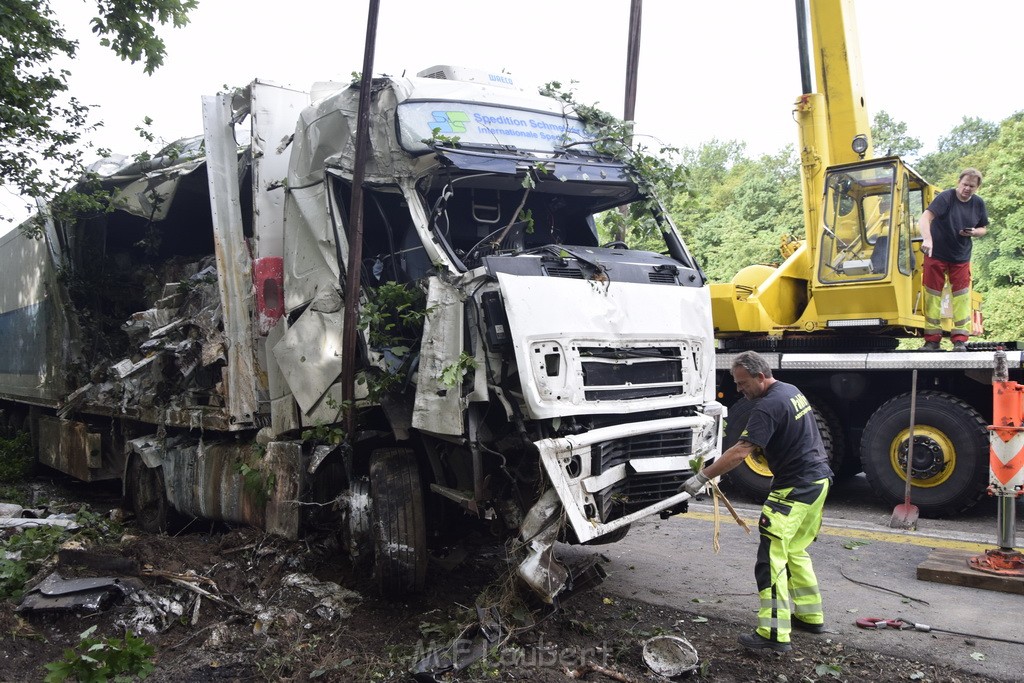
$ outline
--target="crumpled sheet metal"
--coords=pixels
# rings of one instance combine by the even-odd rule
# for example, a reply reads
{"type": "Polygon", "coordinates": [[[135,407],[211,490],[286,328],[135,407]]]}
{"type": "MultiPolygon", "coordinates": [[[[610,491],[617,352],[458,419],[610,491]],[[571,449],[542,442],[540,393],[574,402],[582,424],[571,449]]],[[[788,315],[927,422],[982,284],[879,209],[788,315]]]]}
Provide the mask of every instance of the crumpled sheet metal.
{"type": "Polygon", "coordinates": [[[309,594],[318,601],[314,609],[317,615],[326,620],[330,621],[337,617],[341,619],[349,618],[356,604],[362,600],[362,596],[356,592],[329,581],[321,581],[309,575],[295,572],[284,576],[282,580],[282,586],[297,588],[309,594]]]}
{"type": "Polygon", "coordinates": [[[450,642],[447,646],[435,649],[413,664],[409,671],[416,681],[423,683],[437,683],[443,680],[449,680],[447,675],[462,671],[483,658],[503,640],[505,633],[498,608],[493,606],[486,609],[476,606],[478,623],[472,626],[450,642]]]}
{"type": "Polygon", "coordinates": [[[104,610],[112,604],[116,598],[133,593],[141,588],[141,582],[131,579],[109,577],[70,579],[64,579],[58,572],[53,572],[31,591],[25,595],[17,608],[19,612],[35,611],[40,612],[76,611],[93,612],[104,610]]]}
{"type": "Polygon", "coordinates": [[[311,309],[306,310],[288,330],[283,339],[273,347],[272,352],[290,389],[303,412],[309,413],[340,375],[342,370],[342,343],[343,311],[325,313],[311,309]]]}
{"type": "Polygon", "coordinates": [[[463,307],[459,290],[439,277],[433,276],[429,279],[426,316],[420,355],[417,385],[411,425],[417,429],[436,434],[462,435],[464,430],[463,415],[463,403],[459,388],[447,386],[440,381],[445,368],[458,361],[463,345],[463,307]]]}
{"type": "Polygon", "coordinates": [[[549,488],[529,510],[520,530],[520,537],[523,542],[528,544],[528,554],[516,569],[520,577],[545,603],[551,604],[558,593],[564,589],[569,578],[569,572],[554,556],[554,546],[560,532],[562,512],[561,502],[555,489],[549,488]]]}

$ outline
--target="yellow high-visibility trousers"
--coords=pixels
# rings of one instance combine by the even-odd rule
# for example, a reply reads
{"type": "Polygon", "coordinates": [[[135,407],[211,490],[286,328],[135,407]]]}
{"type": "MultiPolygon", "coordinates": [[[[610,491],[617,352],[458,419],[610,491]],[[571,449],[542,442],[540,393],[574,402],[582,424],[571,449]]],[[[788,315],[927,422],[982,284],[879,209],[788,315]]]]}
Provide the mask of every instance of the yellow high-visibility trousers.
{"type": "Polygon", "coordinates": [[[809,624],[823,624],[824,616],[820,592],[807,548],[815,540],[821,525],[823,507],[831,480],[825,478],[808,485],[772,490],[763,506],[759,522],[760,541],[755,568],[755,576],[760,598],[757,633],[766,638],[780,642],[789,642],[791,630],[791,599],[793,616],[809,624]]]}

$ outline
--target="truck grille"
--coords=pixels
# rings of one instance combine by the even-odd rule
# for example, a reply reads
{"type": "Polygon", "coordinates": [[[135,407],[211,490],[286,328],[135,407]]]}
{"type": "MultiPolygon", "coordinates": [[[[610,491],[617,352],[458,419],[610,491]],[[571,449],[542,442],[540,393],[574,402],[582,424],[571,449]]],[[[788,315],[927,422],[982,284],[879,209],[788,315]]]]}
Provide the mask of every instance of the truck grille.
{"type": "Polygon", "coordinates": [[[596,444],[591,448],[591,472],[595,475],[601,474],[613,467],[632,459],[688,455],[692,449],[692,429],[679,429],[669,431],[642,435],[609,441],[596,444]]]}
{"type": "Polygon", "coordinates": [[[694,474],[689,469],[670,473],[632,474],[628,479],[620,481],[594,494],[599,516],[602,522],[608,522],[668,498],[676,493],[684,481],[694,474]]]}
{"type": "Polygon", "coordinates": [[[581,347],[579,351],[586,400],[625,400],[676,395],[684,393],[681,349],[677,347],[647,348],[635,348],[581,347]]]}
{"type": "Polygon", "coordinates": [[[648,273],[649,281],[653,284],[665,284],[674,285],[678,284],[676,274],[671,272],[658,271],[648,273]]]}
{"type": "MultiPolygon", "coordinates": [[[[675,494],[682,483],[693,474],[689,468],[680,471],[643,474],[631,473],[629,477],[595,493],[594,496],[600,519],[607,522],[665,499],[675,494]]],[[[633,459],[689,455],[692,451],[692,429],[678,429],[664,432],[629,437],[596,444],[591,449],[591,472],[596,476],[615,466],[633,459]]]]}
{"type": "Polygon", "coordinates": [[[584,280],[584,277],[581,268],[549,266],[545,266],[544,269],[548,276],[555,277],[584,280]]]}

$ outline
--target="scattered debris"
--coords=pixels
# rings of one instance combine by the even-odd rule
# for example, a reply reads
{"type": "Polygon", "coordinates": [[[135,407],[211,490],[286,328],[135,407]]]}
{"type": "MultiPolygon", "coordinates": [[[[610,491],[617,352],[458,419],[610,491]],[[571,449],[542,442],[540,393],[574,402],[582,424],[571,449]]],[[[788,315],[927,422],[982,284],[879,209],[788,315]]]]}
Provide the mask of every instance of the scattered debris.
{"type": "Polygon", "coordinates": [[[409,671],[418,682],[425,683],[437,683],[442,675],[461,671],[483,658],[502,641],[506,633],[497,607],[482,608],[478,605],[476,609],[478,622],[464,631],[446,646],[432,651],[413,665],[409,671]]]}
{"type": "Polygon", "coordinates": [[[142,588],[142,584],[134,580],[109,577],[66,579],[54,571],[24,596],[17,609],[20,612],[36,611],[41,612],[70,611],[95,612],[107,609],[118,597],[130,594],[142,588]]]}
{"type": "Polygon", "coordinates": [[[362,600],[362,596],[356,592],[342,587],[336,583],[328,581],[320,581],[310,575],[299,573],[292,573],[285,576],[282,580],[282,586],[296,587],[312,595],[318,602],[314,609],[317,615],[330,622],[336,616],[344,620],[352,615],[353,604],[362,600]]]}
{"type": "Polygon", "coordinates": [[[643,658],[645,663],[654,673],[667,677],[673,677],[691,673],[695,670],[699,662],[698,653],[691,643],[685,639],[677,636],[656,636],[645,641],[643,645],[643,658]]]}

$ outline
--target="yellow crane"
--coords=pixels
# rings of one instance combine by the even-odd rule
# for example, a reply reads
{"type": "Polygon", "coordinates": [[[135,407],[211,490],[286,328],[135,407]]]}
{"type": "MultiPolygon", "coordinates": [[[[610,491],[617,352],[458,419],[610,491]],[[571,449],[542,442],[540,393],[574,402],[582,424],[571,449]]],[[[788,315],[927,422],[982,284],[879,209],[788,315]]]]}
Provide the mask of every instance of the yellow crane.
{"type": "MultiPolygon", "coordinates": [[[[713,318],[719,338],[767,336],[776,347],[780,339],[833,334],[847,344],[852,336],[864,343],[869,335],[882,338],[875,345],[893,347],[897,336],[917,336],[924,327],[921,274],[922,266],[917,220],[937,191],[897,156],[874,157],[868,111],[866,106],[852,0],[809,0],[809,17],[802,0],[797,1],[803,93],[797,98],[794,111],[799,130],[799,147],[804,205],[805,240],[789,253],[780,266],[752,265],[741,270],[730,282],[712,285],[713,318]],[[812,73],[819,89],[812,92],[812,73]]],[[[980,295],[973,301],[975,334],[981,334],[980,295]]]]}
{"type": "MultiPolygon", "coordinates": [[[[796,0],[803,91],[795,103],[804,204],[805,239],[783,245],[781,266],[748,265],[728,283],[711,285],[713,317],[718,344],[717,379],[721,400],[730,408],[723,448],[735,443],[753,406],[735,392],[728,370],[735,353],[752,348],[763,352],[776,375],[799,386],[811,402],[833,469],[840,477],[864,471],[875,494],[892,505],[903,502],[909,470],[914,502],[925,516],[953,515],[973,505],[986,494],[989,446],[986,426],[992,423],[991,372],[995,344],[974,344],[969,352],[929,353],[896,350],[898,338],[919,336],[924,328],[921,239],[917,229],[918,218],[938,192],[899,157],[874,155],[862,76],[853,0],[796,0]],[[916,407],[912,449],[908,427],[913,403],[916,407]],[[917,393],[912,392],[914,371],[918,373],[917,393]]],[[[767,494],[772,474],[763,458],[751,457],[728,475],[734,485],[755,495],[767,494]]],[[[1005,343],[1012,376],[1021,377],[1024,357],[1017,342],[1005,343]]],[[[980,296],[972,295],[973,334],[981,334],[980,296]]]]}

